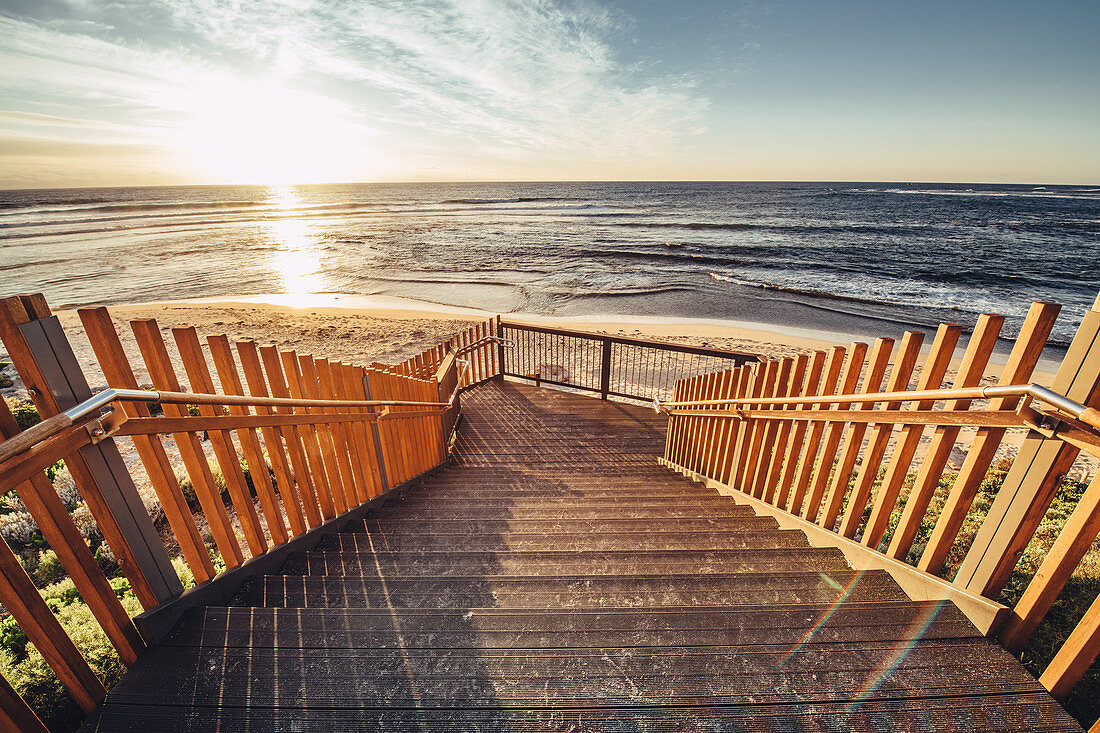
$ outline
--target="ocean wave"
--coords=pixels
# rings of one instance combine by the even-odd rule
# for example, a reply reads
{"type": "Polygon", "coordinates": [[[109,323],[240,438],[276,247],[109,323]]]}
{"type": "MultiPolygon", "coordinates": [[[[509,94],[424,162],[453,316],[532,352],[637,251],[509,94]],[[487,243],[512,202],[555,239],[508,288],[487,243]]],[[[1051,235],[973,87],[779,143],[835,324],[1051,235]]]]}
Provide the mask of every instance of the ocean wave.
{"type": "Polygon", "coordinates": [[[923,233],[940,228],[933,224],[859,224],[855,223],[839,224],[772,224],[756,222],[617,222],[612,225],[626,227],[666,229],[678,229],[700,231],[764,231],[776,233],[842,233],[887,234],[923,233]]]}
{"type": "Polygon", "coordinates": [[[471,198],[449,199],[442,201],[441,204],[454,205],[473,205],[496,204],[527,203],[531,203],[549,201],[565,201],[576,200],[571,197],[561,197],[549,196],[547,197],[523,197],[501,198],[471,198]]]}

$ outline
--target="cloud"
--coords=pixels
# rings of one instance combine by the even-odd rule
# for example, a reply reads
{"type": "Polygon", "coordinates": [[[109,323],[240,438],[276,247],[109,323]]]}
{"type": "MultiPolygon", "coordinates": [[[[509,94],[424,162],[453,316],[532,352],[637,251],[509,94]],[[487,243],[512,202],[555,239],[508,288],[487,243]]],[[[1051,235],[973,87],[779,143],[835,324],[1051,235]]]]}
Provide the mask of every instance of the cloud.
{"type": "Polygon", "coordinates": [[[700,130],[708,102],[687,78],[658,76],[619,60],[617,49],[629,43],[630,20],[597,5],[536,0],[471,0],[343,2],[300,0],[243,0],[230,4],[208,0],[143,0],[136,2],[52,4],[50,18],[0,17],[0,107],[11,111],[115,124],[146,141],[171,139],[171,129],[188,124],[187,92],[205,84],[276,82],[295,92],[329,100],[347,115],[347,122],[373,128],[391,150],[417,154],[421,166],[435,153],[452,158],[459,147],[473,157],[518,161],[563,160],[646,160],[674,154],[681,139],[700,130]]]}

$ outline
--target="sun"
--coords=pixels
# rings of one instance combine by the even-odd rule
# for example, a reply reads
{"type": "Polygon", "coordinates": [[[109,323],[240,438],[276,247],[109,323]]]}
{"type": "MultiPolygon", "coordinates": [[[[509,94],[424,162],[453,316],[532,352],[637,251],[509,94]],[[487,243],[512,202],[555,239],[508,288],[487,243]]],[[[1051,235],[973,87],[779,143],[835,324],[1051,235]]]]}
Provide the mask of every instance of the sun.
{"type": "Polygon", "coordinates": [[[182,91],[174,106],[182,111],[185,120],[179,132],[178,147],[193,169],[212,183],[249,183],[274,185],[362,180],[367,130],[354,122],[346,106],[332,99],[291,89],[273,81],[242,82],[238,79],[203,83],[199,88],[182,91]]]}

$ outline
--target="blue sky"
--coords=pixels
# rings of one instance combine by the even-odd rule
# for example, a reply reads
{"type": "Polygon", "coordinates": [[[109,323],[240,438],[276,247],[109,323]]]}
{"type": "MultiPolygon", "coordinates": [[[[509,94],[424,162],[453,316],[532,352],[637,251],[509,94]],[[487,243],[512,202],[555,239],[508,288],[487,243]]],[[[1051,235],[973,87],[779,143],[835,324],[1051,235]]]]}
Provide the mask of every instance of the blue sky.
{"type": "Polygon", "coordinates": [[[401,180],[886,180],[1099,183],[1100,176],[1100,2],[625,2],[326,0],[0,0],[0,187],[401,180]]]}

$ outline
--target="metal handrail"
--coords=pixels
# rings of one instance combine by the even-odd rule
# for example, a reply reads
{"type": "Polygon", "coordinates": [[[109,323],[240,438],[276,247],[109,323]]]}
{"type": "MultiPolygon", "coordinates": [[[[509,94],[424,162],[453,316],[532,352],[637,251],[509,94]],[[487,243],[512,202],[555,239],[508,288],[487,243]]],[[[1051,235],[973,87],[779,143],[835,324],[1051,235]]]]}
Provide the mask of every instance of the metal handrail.
{"type": "Polygon", "coordinates": [[[227,405],[279,407],[320,407],[324,408],[373,407],[395,407],[450,408],[455,402],[457,390],[453,392],[447,402],[406,401],[402,400],[329,400],[263,397],[109,388],[76,405],[25,430],[0,444],[0,463],[5,461],[56,435],[81,420],[117,402],[141,402],[162,404],[227,405]]]}
{"type": "Polygon", "coordinates": [[[487,342],[496,342],[507,348],[514,348],[515,344],[514,339],[507,339],[496,336],[487,336],[463,347],[455,352],[456,356],[480,347],[482,345],[487,342]]]}
{"type": "Polygon", "coordinates": [[[782,398],[729,398],[705,400],[662,402],[657,398],[653,399],[655,412],[672,414],[674,408],[730,405],[803,405],[845,403],[903,402],[929,400],[1003,398],[1027,396],[1054,407],[1093,427],[1100,429],[1100,410],[1084,405],[1041,385],[1029,384],[1025,385],[999,385],[979,387],[891,392],[827,395],[806,395],[782,398]]]}

